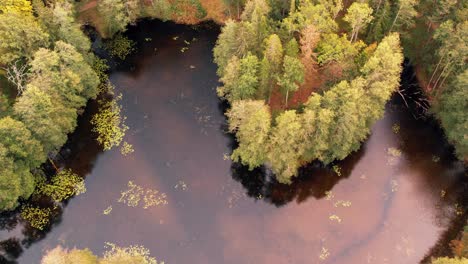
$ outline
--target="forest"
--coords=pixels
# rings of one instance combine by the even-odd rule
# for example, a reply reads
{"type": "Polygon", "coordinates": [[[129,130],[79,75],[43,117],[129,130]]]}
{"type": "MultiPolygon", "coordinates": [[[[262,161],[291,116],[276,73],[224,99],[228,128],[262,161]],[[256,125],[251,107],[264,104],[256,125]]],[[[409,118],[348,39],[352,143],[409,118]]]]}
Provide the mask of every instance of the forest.
{"type": "MultiPolygon", "coordinates": [[[[236,146],[228,158],[252,171],[259,168],[268,168],[280,184],[292,184],[301,168],[313,162],[330,167],[358,151],[369,137],[373,126],[384,117],[386,105],[395,93],[407,104],[414,104],[428,116],[435,117],[449,143],[453,145],[453,155],[466,165],[468,158],[468,90],[468,69],[466,65],[468,53],[468,2],[458,0],[365,0],[361,1],[331,0],[105,0],[92,1],[44,0],[0,0],[0,165],[0,211],[20,210],[21,217],[33,227],[41,230],[49,225],[48,220],[70,197],[86,192],[84,179],[71,170],[58,167],[54,163],[90,100],[100,102],[100,111],[91,121],[97,140],[104,150],[118,148],[125,155],[133,152],[133,146],[123,139],[128,128],[121,112],[120,99],[108,77],[110,63],[96,54],[89,35],[92,30],[103,40],[105,50],[116,60],[123,61],[132,51],[134,43],[123,35],[127,28],[146,18],[193,25],[212,20],[222,27],[212,54],[220,82],[215,93],[229,105],[226,113],[228,132],[236,136],[236,146]],[[413,66],[423,97],[414,100],[400,88],[404,61],[413,66]],[[45,196],[54,209],[44,209],[40,205],[45,196]],[[46,164],[54,168],[52,175],[44,169],[46,164]]],[[[101,259],[88,250],[55,248],[46,255],[40,263],[157,263],[144,247],[134,246],[123,248],[110,243],[110,249],[101,259]]],[[[451,256],[434,259],[432,264],[468,263],[468,233],[465,227],[451,245],[451,256]]]]}

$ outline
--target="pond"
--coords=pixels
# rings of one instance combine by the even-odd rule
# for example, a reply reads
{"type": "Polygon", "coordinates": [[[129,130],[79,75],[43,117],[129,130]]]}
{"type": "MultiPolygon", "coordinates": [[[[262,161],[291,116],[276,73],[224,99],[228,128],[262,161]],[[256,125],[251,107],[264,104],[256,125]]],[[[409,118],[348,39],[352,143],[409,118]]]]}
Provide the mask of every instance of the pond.
{"type": "Polygon", "coordinates": [[[95,108],[91,102],[69,144],[69,167],[86,177],[87,192],[70,200],[50,230],[41,236],[26,226],[14,215],[4,216],[1,223],[0,239],[4,255],[22,264],[39,263],[44,252],[59,245],[70,248],[88,248],[96,253],[103,253],[105,241],[124,246],[138,244],[146,246],[156,258],[170,264],[195,263],[253,263],[258,264],[285,263],[304,264],[317,263],[338,264],[387,263],[410,264],[419,263],[451,228],[452,220],[465,210],[459,202],[465,185],[463,164],[455,160],[439,128],[430,121],[420,119],[396,97],[386,106],[385,117],[374,125],[371,135],[359,151],[328,168],[313,164],[301,169],[300,177],[289,186],[276,183],[266,169],[251,171],[227,159],[235,144],[232,136],[226,133],[225,105],[217,98],[216,89],[218,84],[212,51],[219,30],[208,26],[189,27],[148,20],[129,30],[129,36],[138,42],[138,50],[124,65],[111,73],[110,78],[118,93],[123,93],[122,104],[129,128],[126,140],[134,146],[135,152],[125,157],[117,149],[102,153],[90,133],[89,119],[95,108]]]}

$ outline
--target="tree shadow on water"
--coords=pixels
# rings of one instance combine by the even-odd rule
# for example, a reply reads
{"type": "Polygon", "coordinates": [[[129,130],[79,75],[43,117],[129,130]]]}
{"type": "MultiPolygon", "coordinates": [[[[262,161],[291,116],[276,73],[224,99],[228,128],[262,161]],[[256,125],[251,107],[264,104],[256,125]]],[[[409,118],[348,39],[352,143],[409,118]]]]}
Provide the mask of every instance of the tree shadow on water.
{"type": "Polygon", "coordinates": [[[270,170],[264,167],[251,170],[239,163],[233,163],[231,166],[232,178],[241,183],[246,190],[248,196],[258,200],[262,200],[272,204],[278,207],[285,205],[295,200],[297,203],[301,203],[312,197],[319,199],[326,197],[327,193],[340,181],[349,178],[354,168],[365,152],[365,146],[358,151],[353,153],[344,160],[325,166],[321,163],[317,161],[312,162],[300,168],[297,177],[293,178],[291,184],[283,184],[278,182],[270,170]],[[340,176],[335,170],[339,168],[340,176]]]}

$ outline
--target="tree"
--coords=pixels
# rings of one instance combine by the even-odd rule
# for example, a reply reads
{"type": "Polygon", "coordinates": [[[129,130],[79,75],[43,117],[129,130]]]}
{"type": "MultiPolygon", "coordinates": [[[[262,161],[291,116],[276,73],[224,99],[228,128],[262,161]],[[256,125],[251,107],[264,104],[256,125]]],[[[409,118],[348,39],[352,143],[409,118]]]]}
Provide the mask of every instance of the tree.
{"type": "Polygon", "coordinates": [[[360,70],[363,78],[368,82],[366,89],[365,88],[366,93],[365,102],[361,103],[367,107],[367,125],[369,126],[379,119],[383,114],[385,104],[389,100],[392,93],[399,88],[400,76],[402,70],[403,56],[399,40],[399,35],[396,33],[392,33],[383,39],[379,44],[373,54],[360,70]]]}
{"type": "Polygon", "coordinates": [[[90,41],[86,35],[80,29],[81,25],[75,20],[74,8],[71,3],[64,1],[66,2],[60,2],[56,4],[53,10],[53,15],[52,20],[53,28],[49,28],[49,31],[55,31],[54,38],[55,41],[61,40],[62,41],[72,45],[84,56],[88,53],[91,47],[90,41]]]}
{"type": "Polygon", "coordinates": [[[30,132],[22,122],[15,120],[10,117],[5,117],[0,120],[0,161],[2,165],[0,168],[0,210],[9,210],[16,207],[18,198],[28,198],[34,190],[35,182],[30,170],[40,165],[45,158],[45,154],[40,143],[32,137],[30,132]]]}
{"type": "Polygon", "coordinates": [[[276,119],[276,124],[272,129],[271,135],[269,141],[267,158],[268,156],[268,162],[276,176],[277,180],[282,183],[290,183],[291,177],[297,174],[297,170],[300,166],[299,158],[301,157],[304,151],[304,136],[303,129],[300,118],[297,114],[295,110],[289,110],[280,114],[276,119]]]}
{"type": "Polygon", "coordinates": [[[402,30],[404,28],[408,28],[414,24],[414,19],[417,15],[417,11],[415,10],[415,6],[418,4],[419,0],[399,0],[398,3],[398,7],[397,12],[390,28],[390,32],[396,25],[398,31],[402,30]]]}
{"type": "Polygon", "coordinates": [[[53,100],[60,100],[65,107],[78,109],[84,106],[88,99],[96,97],[99,80],[96,74],[90,66],[85,62],[83,57],[72,45],[59,41],[55,43],[55,50],[41,49],[34,54],[34,59],[31,63],[31,77],[30,84],[38,88],[52,96],[53,100]]]}
{"type": "Polygon", "coordinates": [[[228,101],[232,101],[233,99],[231,95],[232,91],[236,88],[237,83],[240,77],[240,61],[238,57],[237,56],[233,56],[230,60],[224,72],[224,75],[220,78],[220,82],[222,82],[223,86],[217,88],[217,90],[218,96],[222,97],[228,100],[228,101]]]}
{"type": "Polygon", "coordinates": [[[445,257],[441,257],[432,260],[431,264],[466,264],[468,263],[468,259],[466,258],[453,258],[445,257]]]}
{"type": "Polygon", "coordinates": [[[343,8],[343,1],[341,0],[319,0],[318,2],[326,8],[335,21],[339,13],[343,8]]]}
{"type": "Polygon", "coordinates": [[[300,8],[300,14],[305,17],[306,21],[305,26],[312,25],[317,32],[324,33],[328,33],[337,32],[338,26],[328,9],[324,5],[320,4],[313,4],[312,1],[307,1],[302,4],[300,8]]]}
{"type": "Polygon", "coordinates": [[[295,38],[293,38],[286,44],[285,51],[285,55],[296,58],[298,57],[300,52],[299,47],[299,45],[295,38]]]}
{"type": "Polygon", "coordinates": [[[372,14],[373,10],[369,6],[367,3],[354,2],[348,9],[346,14],[343,20],[349,23],[352,29],[350,37],[350,41],[353,42],[357,40],[358,35],[360,31],[365,29],[367,25],[373,20],[372,14]]]}
{"type": "Polygon", "coordinates": [[[32,15],[25,15],[15,12],[10,12],[6,13],[0,14],[0,39],[2,40],[0,43],[0,64],[6,65],[20,58],[31,58],[34,52],[41,47],[46,47],[48,44],[48,39],[49,35],[41,29],[41,26],[32,15]]]}
{"type": "Polygon", "coordinates": [[[258,93],[259,83],[259,64],[258,59],[256,56],[249,53],[247,56],[239,60],[237,57],[233,57],[226,68],[224,76],[220,80],[225,84],[221,87],[219,87],[217,91],[219,96],[223,97],[229,101],[232,102],[236,100],[247,99],[251,99],[258,93]]]}
{"type": "Polygon", "coordinates": [[[32,15],[32,9],[31,2],[27,0],[2,0],[0,3],[0,13],[18,13],[24,16],[28,15],[32,15]]]}
{"type": "Polygon", "coordinates": [[[362,103],[366,81],[361,78],[356,78],[350,83],[343,81],[333,87],[323,95],[323,107],[324,107],[335,113],[335,118],[331,124],[328,141],[329,143],[327,149],[322,157],[323,162],[328,163],[336,159],[341,160],[360,147],[360,143],[366,138],[370,131],[370,127],[366,124],[366,118],[367,110],[362,103]]]}
{"type": "Polygon", "coordinates": [[[46,153],[47,153],[60,147],[66,142],[68,133],[72,132],[76,125],[77,114],[75,109],[64,107],[59,100],[54,102],[48,93],[30,84],[22,96],[19,97],[14,107],[15,113],[31,132],[35,139],[39,140],[43,146],[46,153]]]}
{"type": "Polygon", "coordinates": [[[285,100],[285,104],[287,107],[289,92],[293,92],[299,90],[299,84],[302,84],[304,81],[304,67],[299,59],[289,56],[285,56],[283,66],[283,74],[278,77],[277,81],[283,92],[286,96],[285,100]]]}
{"type": "Polygon", "coordinates": [[[255,43],[255,35],[251,24],[249,23],[241,22],[237,23],[231,20],[228,20],[223,28],[222,27],[221,33],[218,37],[216,44],[213,50],[215,63],[219,66],[217,72],[219,76],[224,76],[224,71],[230,59],[234,56],[241,58],[247,55],[247,53],[251,50],[255,43]]]}
{"type": "Polygon", "coordinates": [[[436,105],[435,108],[437,115],[440,119],[446,135],[449,141],[455,143],[457,154],[460,159],[464,159],[468,154],[468,141],[466,137],[466,130],[468,126],[468,118],[466,114],[466,109],[468,109],[468,95],[467,91],[468,83],[468,69],[458,75],[455,79],[443,93],[436,105]]]}
{"type": "Polygon", "coordinates": [[[332,33],[333,34],[324,34],[321,39],[317,46],[316,51],[318,53],[317,60],[319,64],[323,66],[328,64],[332,62],[336,62],[340,64],[343,68],[347,68],[354,63],[354,59],[365,45],[364,43],[360,41],[353,43],[347,39],[346,35],[342,35],[341,37],[336,34],[332,33]]]}
{"type": "Polygon", "coordinates": [[[122,0],[100,0],[98,4],[97,8],[99,12],[103,17],[104,20],[107,25],[107,35],[111,37],[116,33],[120,31],[125,31],[127,25],[132,21],[126,12],[126,1],[122,0]]]}
{"type": "Polygon", "coordinates": [[[258,71],[259,73],[259,63],[258,59],[255,55],[249,54],[240,60],[239,79],[234,90],[231,92],[234,100],[244,99],[248,99],[253,97],[257,92],[259,84],[258,71]]]}
{"type": "Polygon", "coordinates": [[[329,140],[329,136],[335,117],[335,113],[330,109],[322,107],[322,96],[314,92],[309,98],[305,106],[304,112],[301,117],[305,135],[304,144],[306,149],[304,152],[302,159],[306,161],[311,161],[317,159],[323,161],[327,160],[325,154],[331,142],[329,140]]]}
{"type": "Polygon", "coordinates": [[[273,89],[274,85],[273,79],[274,80],[279,73],[280,75],[283,59],[283,49],[281,41],[278,35],[272,33],[265,41],[264,60],[262,63],[262,80],[263,89],[268,96],[268,100],[270,100],[271,93],[273,89]]]}
{"type": "Polygon", "coordinates": [[[231,109],[226,114],[229,120],[229,129],[231,133],[235,133],[238,141],[239,145],[234,151],[231,156],[232,160],[243,164],[249,167],[250,170],[263,164],[266,160],[266,150],[265,146],[267,142],[271,124],[271,115],[268,107],[263,101],[243,100],[234,102],[231,109]]]}

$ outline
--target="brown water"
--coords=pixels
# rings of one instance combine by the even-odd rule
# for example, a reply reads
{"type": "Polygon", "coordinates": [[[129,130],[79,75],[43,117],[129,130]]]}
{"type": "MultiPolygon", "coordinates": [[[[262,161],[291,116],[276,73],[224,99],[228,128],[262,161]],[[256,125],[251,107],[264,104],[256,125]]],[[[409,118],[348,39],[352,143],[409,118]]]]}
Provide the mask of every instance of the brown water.
{"type": "Polygon", "coordinates": [[[91,137],[87,118],[93,110],[90,106],[70,144],[70,167],[86,176],[87,192],[70,200],[60,217],[49,231],[41,235],[24,225],[15,215],[2,217],[1,246],[19,264],[38,264],[45,251],[60,245],[71,248],[88,248],[97,253],[103,252],[105,241],[122,245],[141,244],[150,249],[153,255],[169,264],[202,263],[309,264],[313,263],[342,264],[384,263],[406,264],[419,263],[449,228],[451,220],[464,209],[455,205],[462,191],[463,166],[453,159],[438,129],[427,122],[414,119],[410,111],[395,100],[387,106],[385,117],[373,127],[372,134],[361,150],[338,164],[341,169],[341,177],[329,168],[311,165],[301,170],[301,177],[290,186],[275,183],[267,172],[260,169],[252,172],[223,158],[232,151],[233,138],[225,133],[224,107],[216,96],[217,77],[211,54],[217,32],[206,28],[199,31],[177,25],[154,22],[143,23],[130,34],[140,42],[138,54],[131,58],[128,66],[111,74],[111,79],[123,96],[122,105],[130,128],[127,139],[134,146],[135,152],[125,157],[117,150],[101,153],[91,137]],[[118,202],[120,192],[126,190],[128,181],[167,194],[167,204],[144,209],[142,200],[135,208],[118,202]],[[401,150],[401,157],[396,157],[388,154],[389,147],[401,150]],[[110,205],[113,209],[108,216],[102,213],[110,205]]]}

